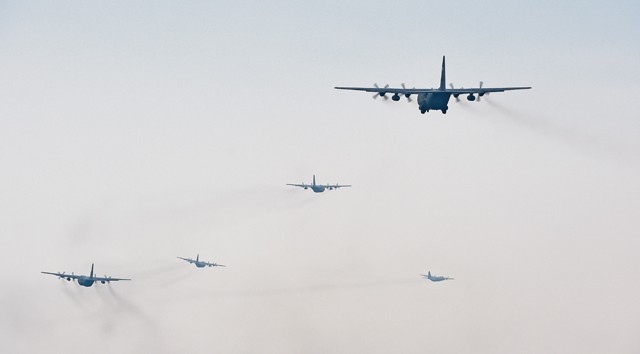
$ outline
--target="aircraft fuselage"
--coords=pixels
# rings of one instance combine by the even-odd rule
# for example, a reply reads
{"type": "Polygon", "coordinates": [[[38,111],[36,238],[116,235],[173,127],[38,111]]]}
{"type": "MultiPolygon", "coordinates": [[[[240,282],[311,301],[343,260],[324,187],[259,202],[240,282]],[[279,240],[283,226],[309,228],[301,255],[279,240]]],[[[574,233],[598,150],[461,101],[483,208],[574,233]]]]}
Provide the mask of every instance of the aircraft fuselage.
{"type": "Polygon", "coordinates": [[[448,110],[448,102],[452,93],[442,92],[434,92],[432,93],[419,93],[417,101],[419,108],[422,113],[427,112],[430,110],[440,110],[444,113],[448,110]]]}
{"type": "MultiPolygon", "coordinates": [[[[78,284],[85,287],[91,287],[94,283],[95,281],[86,277],[81,277],[77,279],[78,284]]],[[[70,280],[69,278],[68,280],[70,280]]]]}
{"type": "Polygon", "coordinates": [[[324,192],[326,188],[324,186],[314,185],[315,186],[310,186],[313,192],[318,193],[324,192]]]}

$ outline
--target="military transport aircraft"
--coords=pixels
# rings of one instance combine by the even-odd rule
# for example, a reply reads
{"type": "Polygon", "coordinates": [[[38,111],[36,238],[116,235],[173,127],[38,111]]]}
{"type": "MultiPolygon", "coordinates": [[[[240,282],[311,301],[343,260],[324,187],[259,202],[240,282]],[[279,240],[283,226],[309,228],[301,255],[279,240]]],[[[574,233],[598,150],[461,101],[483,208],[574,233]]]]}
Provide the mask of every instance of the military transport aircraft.
{"type": "Polygon", "coordinates": [[[433,282],[437,282],[447,280],[454,280],[454,278],[445,277],[441,276],[437,276],[431,275],[430,270],[427,275],[421,274],[420,275],[424,278],[432,281],[433,282]]]}
{"type": "Polygon", "coordinates": [[[122,281],[131,280],[131,279],[106,277],[106,275],[103,277],[94,277],[94,264],[91,265],[91,271],[89,276],[82,275],[66,274],[65,272],[61,273],[42,272],[40,273],[54,275],[61,279],[65,279],[68,281],[76,280],[79,285],[86,287],[91,287],[95,282],[99,282],[103,284],[108,283],[112,281],[122,281]]]}
{"type": "Polygon", "coordinates": [[[467,100],[472,101],[476,101],[476,93],[478,96],[477,100],[480,101],[480,97],[493,92],[501,92],[513,90],[518,90],[529,89],[532,87],[512,87],[490,88],[483,88],[483,82],[481,81],[478,88],[462,88],[456,89],[450,84],[451,89],[446,88],[445,62],[445,58],[443,55],[440,87],[436,89],[418,89],[414,88],[410,89],[406,88],[404,84],[401,84],[402,88],[390,88],[388,84],[381,88],[376,84],[372,87],[335,87],[335,89],[346,90],[352,90],[370,92],[375,92],[374,99],[380,96],[387,100],[387,94],[393,94],[391,97],[393,101],[399,101],[402,94],[407,98],[408,102],[412,102],[411,95],[417,95],[417,102],[419,110],[423,114],[432,110],[440,110],[443,114],[447,114],[449,98],[453,95],[457,102],[460,102],[459,95],[467,95],[467,100]]]}
{"type": "Polygon", "coordinates": [[[199,254],[198,254],[195,260],[189,258],[177,257],[178,258],[186,261],[192,264],[195,264],[197,268],[209,267],[213,267],[217,266],[224,267],[226,266],[220,264],[214,263],[210,263],[202,261],[199,260],[199,254]]]}
{"type": "Polygon", "coordinates": [[[300,187],[306,189],[311,188],[312,191],[316,193],[320,193],[325,191],[325,189],[331,190],[340,188],[345,187],[351,187],[351,185],[341,185],[337,184],[333,185],[326,184],[328,185],[320,185],[316,184],[315,174],[314,176],[313,174],[313,180],[312,184],[288,184],[286,185],[300,187]]]}

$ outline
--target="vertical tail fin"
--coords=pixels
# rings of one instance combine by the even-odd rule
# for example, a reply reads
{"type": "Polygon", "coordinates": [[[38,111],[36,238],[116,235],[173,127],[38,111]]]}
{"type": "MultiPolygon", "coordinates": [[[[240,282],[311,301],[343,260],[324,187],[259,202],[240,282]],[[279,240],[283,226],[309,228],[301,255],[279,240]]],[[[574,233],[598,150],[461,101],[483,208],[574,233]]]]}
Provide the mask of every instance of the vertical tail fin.
{"type": "Polygon", "coordinates": [[[441,90],[445,90],[446,88],[446,82],[445,63],[445,56],[443,56],[442,64],[442,68],[441,75],[440,85],[439,89],[441,90]]]}
{"type": "Polygon", "coordinates": [[[430,279],[431,275],[430,271],[428,271],[428,272],[428,276],[430,279]]]}
{"type": "Polygon", "coordinates": [[[94,274],[94,264],[92,263],[90,274],[91,279],[92,278],[94,274]]]}
{"type": "Polygon", "coordinates": [[[315,174],[314,176],[313,174],[313,183],[312,183],[315,187],[316,183],[315,174]]]}
{"type": "Polygon", "coordinates": [[[197,254],[196,262],[197,261],[199,261],[199,254],[197,254]]]}

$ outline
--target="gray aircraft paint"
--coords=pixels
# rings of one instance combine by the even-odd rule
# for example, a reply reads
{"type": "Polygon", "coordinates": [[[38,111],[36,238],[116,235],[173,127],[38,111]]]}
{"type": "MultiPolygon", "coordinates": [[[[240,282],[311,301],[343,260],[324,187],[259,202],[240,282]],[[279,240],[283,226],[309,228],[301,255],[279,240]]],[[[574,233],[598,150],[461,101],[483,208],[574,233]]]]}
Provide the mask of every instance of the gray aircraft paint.
{"type": "Polygon", "coordinates": [[[322,185],[316,184],[316,179],[315,175],[313,175],[312,182],[311,184],[304,184],[306,183],[298,184],[288,184],[286,185],[299,187],[305,189],[305,190],[310,188],[313,192],[317,193],[321,193],[325,191],[326,190],[332,190],[340,188],[349,187],[351,187],[351,185],[341,185],[337,184],[333,185],[328,184],[326,185],[322,185]]]}
{"type": "Polygon", "coordinates": [[[431,274],[429,270],[427,274],[428,275],[421,274],[422,277],[433,282],[438,282],[446,280],[453,280],[455,279],[447,277],[441,276],[436,276],[431,274]]]}
{"type": "Polygon", "coordinates": [[[195,266],[199,268],[210,267],[217,267],[215,266],[221,267],[225,267],[225,265],[215,263],[211,263],[199,260],[199,254],[197,254],[196,260],[188,258],[178,257],[177,258],[181,259],[195,265],[195,266]]]}
{"type": "Polygon", "coordinates": [[[412,94],[417,94],[417,102],[419,110],[423,114],[432,110],[440,110],[443,114],[447,114],[449,98],[453,95],[459,102],[459,95],[466,94],[469,101],[480,101],[479,97],[481,97],[492,92],[500,92],[516,90],[530,89],[532,87],[513,87],[483,88],[483,84],[481,81],[478,88],[461,88],[457,89],[453,88],[453,83],[450,90],[446,88],[446,77],[445,58],[443,55],[440,83],[439,89],[408,89],[402,84],[402,88],[390,88],[388,84],[381,88],[374,84],[374,87],[367,88],[363,87],[334,87],[335,89],[344,90],[350,90],[370,92],[375,92],[374,99],[381,97],[387,101],[386,93],[393,93],[391,97],[393,101],[399,101],[401,96],[405,96],[410,103],[412,94]]]}
{"type": "Polygon", "coordinates": [[[80,286],[87,287],[91,287],[95,282],[99,282],[103,284],[110,283],[111,281],[115,281],[132,280],[125,278],[115,278],[106,276],[100,277],[94,276],[94,264],[92,264],[89,276],[81,275],[75,275],[74,273],[68,274],[64,273],[41,272],[41,273],[51,275],[55,275],[60,279],[64,279],[68,281],[72,281],[75,280],[80,286]]]}

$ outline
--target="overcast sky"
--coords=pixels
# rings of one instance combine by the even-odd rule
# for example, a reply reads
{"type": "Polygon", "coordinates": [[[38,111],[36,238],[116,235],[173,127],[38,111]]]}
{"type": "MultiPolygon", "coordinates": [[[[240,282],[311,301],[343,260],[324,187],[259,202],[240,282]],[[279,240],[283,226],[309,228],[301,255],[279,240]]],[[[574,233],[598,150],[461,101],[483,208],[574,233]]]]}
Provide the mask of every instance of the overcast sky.
{"type": "Polygon", "coordinates": [[[0,273],[0,353],[179,353],[582,353],[640,353],[640,129],[638,92],[640,80],[640,4],[636,1],[591,2],[555,1],[314,1],[0,1],[0,273]],[[333,90],[333,86],[405,85],[428,88],[438,86],[442,56],[447,55],[447,82],[458,86],[533,86],[532,90],[492,94],[479,102],[450,102],[450,112],[421,114],[414,103],[371,100],[371,94],[333,90]],[[130,277],[133,281],[83,288],[39,271],[88,273],[93,262],[99,275],[130,277]],[[314,173],[320,183],[353,184],[352,188],[318,194],[284,185],[309,181],[314,173]],[[197,269],[175,258],[199,255],[202,259],[227,264],[226,268],[197,269]],[[433,284],[418,277],[427,271],[456,280],[433,284]]]}

